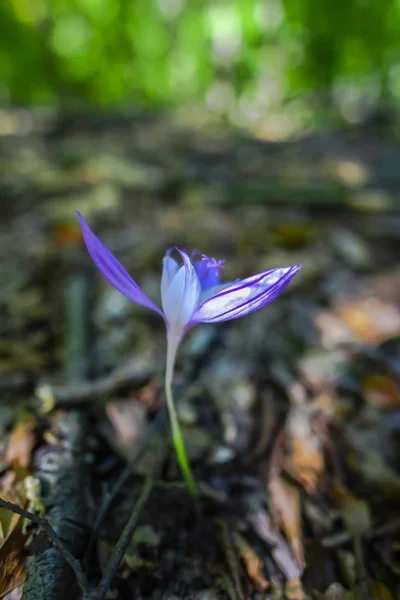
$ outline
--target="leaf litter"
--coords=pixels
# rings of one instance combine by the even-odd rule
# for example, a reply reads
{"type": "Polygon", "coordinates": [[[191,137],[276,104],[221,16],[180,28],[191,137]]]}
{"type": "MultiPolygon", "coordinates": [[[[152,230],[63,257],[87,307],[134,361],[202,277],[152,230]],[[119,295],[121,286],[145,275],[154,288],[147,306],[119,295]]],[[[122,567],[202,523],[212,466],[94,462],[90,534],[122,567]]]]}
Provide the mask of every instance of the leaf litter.
{"type": "MultiPolygon", "coordinates": [[[[208,131],[185,132],[167,122],[151,130],[133,117],[130,125],[116,117],[112,127],[100,118],[54,130],[43,145],[37,132],[7,144],[0,140],[0,151],[8,167],[1,192],[8,205],[0,238],[3,279],[8,282],[0,294],[2,313],[0,363],[0,497],[51,519],[69,508],[67,544],[83,566],[92,591],[106,573],[122,532],[140,495],[144,476],[151,476],[154,484],[140,513],[131,539],[106,592],[117,598],[275,598],[327,600],[394,599],[399,593],[399,519],[400,475],[398,466],[400,349],[399,276],[397,241],[387,217],[399,218],[395,204],[387,204],[397,173],[378,181],[386,204],[374,214],[364,211],[352,172],[328,168],[317,173],[312,157],[321,144],[314,136],[284,145],[262,144],[221,132],[221,146],[211,153],[208,131]],[[139,273],[149,296],[156,299],[160,258],[168,246],[199,247],[229,260],[228,277],[279,265],[305,263],[295,287],[263,312],[216,329],[207,326],[187,337],[177,364],[177,407],[196,478],[202,491],[203,512],[198,515],[184,489],[169,438],[160,385],[165,348],[162,327],[151,315],[111,298],[107,283],[93,278],[71,210],[78,209],[93,221],[127,268],[139,273]],[[331,197],[331,183],[340,176],[346,227],[331,197]],[[82,304],[67,312],[68,289],[80,289],[82,304]],[[79,323],[82,331],[80,346],[71,347],[68,335],[79,323]],[[64,493],[48,498],[48,481],[57,482],[64,493]],[[20,156],[33,161],[21,180],[20,156]],[[45,411],[34,390],[47,390],[45,411]],[[96,147],[106,134],[110,143],[100,153],[96,147]],[[309,162],[308,179],[294,177],[309,162]],[[72,147],[77,159],[73,170],[67,163],[72,147]],[[150,153],[144,141],[147,133],[155,138],[150,153]],[[247,162],[246,155],[257,156],[257,169],[247,162]],[[82,484],[70,486],[73,472],[82,484]],[[276,177],[270,179],[272,155],[276,177]]],[[[0,595],[7,597],[23,583],[26,600],[33,598],[35,561],[49,546],[34,523],[26,526],[22,517],[0,507],[0,595]]],[[[360,132],[356,138],[344,131],[337,134],[357,165],[373,170],[360,132]]],[[[396,153],[396,144],[382,137],[375,142],[387,156],[396,153]]],[[[372,190],[373,173],[360,184],[365,198],[372,190]]],[[[332,161],[327,132],[325,161],[332,161]]]]}

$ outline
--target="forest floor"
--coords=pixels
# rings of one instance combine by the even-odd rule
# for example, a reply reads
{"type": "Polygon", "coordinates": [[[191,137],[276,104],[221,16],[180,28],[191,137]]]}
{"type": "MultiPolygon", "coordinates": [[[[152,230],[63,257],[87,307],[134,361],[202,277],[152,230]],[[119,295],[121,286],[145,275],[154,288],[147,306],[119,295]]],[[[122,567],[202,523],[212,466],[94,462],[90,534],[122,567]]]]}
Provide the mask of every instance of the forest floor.
{"type": "Polygon", "coordinates": [[[0,137],[0,339],[0,597],[9,600],[66,599],[241,599],[388,600],[400,598],[400,410],[400,145],[393,130],[372,125],[308,135],[293,142],[265,142],[238,132],[181,127],[161,117],[76,115],[53,120],[18,113],[0,116],[14,124],[14,133],[0,137]],[[172,447],[164,401],[165,329],[160,317],[128,301],[102,279],[87,254],[74,210],[79,210],[99,236],[152,298],[158,299],[162,256],[173,245],[225,259],[224,279],[228,281],[276,267],[302,263],[303,267],[282,297],[249,317],[218,325],[198,326],[188,334],[179,352],[174,389],[189,457],[202,494],[199,512],[183,484],[172,447]],[[30,512],[27,520],[14,506],[30,512]]]}

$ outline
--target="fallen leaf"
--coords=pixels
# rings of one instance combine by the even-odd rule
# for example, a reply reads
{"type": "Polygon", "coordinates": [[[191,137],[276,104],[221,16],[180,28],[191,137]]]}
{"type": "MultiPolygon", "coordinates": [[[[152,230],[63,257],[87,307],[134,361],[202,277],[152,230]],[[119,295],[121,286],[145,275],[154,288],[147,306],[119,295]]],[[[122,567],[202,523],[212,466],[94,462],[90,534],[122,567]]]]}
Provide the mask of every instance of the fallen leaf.
{"type": "Polygon", "coordinates": [[[364,390],[365,396],[369,403],[380,409],[395,408],[400,406],[400,387],[394,380],[387,376],[383,375],[368,375],[364,380],[364,390]]]}
{"type": "Polygon", "coordinates": [[[399,292],[400,272],[391,273],[374,277],[354,278],[336,282],[332,290],[333,306],[331,310],[322,310],[315,316],[315,322],[320,331],[323,345],[332,348],[348,343],[379,344],[389,338],[400,334],[400,297],[399,292]]]}
{"type": "Polygon", "coordinates": [[[380,343],[389,337],[396,335],[400,333],[400,315],[397,308],[377,298],[372,297],[353,303],[345,304],[339,307],[337,311],[340,318],[347,324],[360,342],[367,343],[380,343]]]}
{"type": "Polygon", "coordinates": [[[271,502],[271,510],[275,524],[284,531],[297,562],[304,568],[305,564],[300,509],[300,499],[299,492],[295,486],[288,482],[282,476],[278,476],[271,479],[268,486],[271,502]]]}
{"type": "Polygon", "coordinates": [[[285,454],[279,466],[297,481],[310,493],[314,493],[320,478],[325,469],[324,450],[326,439],[326,427],[332,415],[332,399],[326,395],[321,395],[311,403],[292,404],[285,426],[285,454]]]}
{"type": "MultiPolygon", "coordinates": [[[[0,597],[17,587],[25,580],[25,570],[26,544],[28,536],[23,530],[24,519],[19,515],[12,512],[4,508],[0,508],[0,597]]],[[[14,479],[14,484],[12,488],[8,490],[1,489],[1,497],[5,500],[19,505],[25,508],[26,500],[23,479],[14,479]]]]}
{"type": "Polygon", "coordinates": [[[7,540],[10,536],[17,526],[20,519],[22,518],[18,515],[4,508],[0,508],[0,548],[2,548],[7,540]]]}
{"type": "Polygon", "coordinates": [[[162,398],[161,397],[162,387],[159,378],[153,377],[148,383],[135,393],[135,398],[147,408],[151,412],[157,412],[161,405],[162,398]]]}
{"type": "Polygon", "coordinates": [[[356,583],[357,579],[357,562],[354,553],[345,550],[339,549],[337,553],[337,557],[339,568],[340,566],[341,577],[348,587],[353,588],[356,583]]]}
{"type": "Polygon", "coordinates": [[[328,310],[322,310],[315,316],[315,324],[320,333],[321,339],[321,345],[328,350],[336,349],[338,347],[346,344],[355,343],[356,340],[354,335],[349,326],[344,323],[339,317],[339,316],[328,310]]]}
{"type": "Polygon", "coordinates": [[[45,514],[46,510],[43,502],[41,493],[42,493],[40,481],[39,479],[32,476],[26,476],[24,482],[25,490],[27,499],[29,502],[28,507],[28,511],[36,514],[40,517],[43,518],[45,514]]]}
{"type": "Polygon", "coordinates": [[[147,560],[141,556],[139,548],[144,546],[156,552],[162,538],[162,533],[157,531],[150,525],[142,525],[137,528],[132,536],[131,541],[124,556],[124,561],[129,568],[133,571],[143,567],[151,569],[155,567],[154,561],[147,560]]]}
{"type": "Polygon", "coordinates": [[[23,518],[16,514],[18,518],[17,523],[7,540],[0,550],[0,563],[1,567],[0,576],[0,597],[6,594],[23,583],[25,579],[25,569],[26,545],[27,536],[22,532],[23,518]]]}
{"type": "Polygon", "coordinates": [[[371,519],[370,510],[367,502],[358,498],[342,485],[339,481],[335,481],[333,486],[332,486],[334,497],[340,509],[341,515],[348,531],[354,536],[361,536],[367,534],[371,528],[371,519]]]}
{"type": "MultiPolygon", "coordinates": [[[[26,504],[26,495],[24,485],[24,477],[22,473],[18,474],[14,474],[12,479],[6,478],[7,488],[3,485],[4,479],[1,480],[2,486],[0,492],[1,498],[6,501],[16,504],[24,508],[26,504]]],[[[5,508],[1,507],[0,510],[0,548],[4,546],[4,545],[18,525],[21,518],[21,516],[5,508]]]]}
{"type": "Polygon", "coordinates": [[[124,561],[131,571],[136,571],[142,568],[154,569],[155,565],[154,561],[151,561],[144,559],[139,555],[134,553],[132,555],[128,549],[124,556],[124,561]]]}
{"type": "Polygon", "coordinates": [[[264,573],[263,561],[258,556],[248,543],[241,535],[236,532],[234,536],[234,539],[239,555],[243,562],[249,577],[254,583],[258,591],[263,592],[269,587],[269,582],[264,573]]]}
{"type": "Polygon", "coordinates": [[[23,584],[21,584],[6,594],[2,599],[3,600],[20,600],[22,599],[23,591],[23,584]]]}
{"type": "Polygon", "coordinates": [[[388,589],[386,585],[378,581],[374,580],[371,585],[371,600],[393,600],[393,596],[389,589],[388,589]]]}
{"type": "Polygon", "coordinates": [[[145,409],[141,404],[134,400],[129,400],[125,401],[115,401],[107,404],[107,413],[116,431],[121,444],[132,444],[141,434],[145,417],[145,409]]]}
{"type": "Polygon", "coordinates": [[[349,456],[349,464],[359,472],[363,478],[365,483],[375,490],[378,490],[388,498],[392,498],[396,499],[400,498],[400,478],[397,472],[386,464],[381,456],[375,451],[368,451],[360,453],[355,453],[349,456]]]}
{"type": "Polygon", "coordinates": [[[254,530],[261,539],[271,546],[271,554],[276,564],[287,580],[300,580],[301,576],[303,572],[303,568],[298,564],[284,538],[273,524],[269,516],[264,510],[258,509],[249,516],[249,520],[254,530]]]}
{"type": "Polygon", "coordinates": [[[304,600],[305,596],[300,579],[293,579],[286,582],[285,587],[285,593],[287,600],[304,600]]]}
{"type": "Polygon", "coordinates": [[[127,400],[115,401],[107,403],[106,412],[113,426],[113,433],[108,430],[107,435],[110,442],[120,455],[127,460],[131,460],[136,451],[136,444],[141,438],[145,429],[146,423],[146,407],[135,399],[129,399],[127,400]]]}
{"type": "Polygon", "coordinates": [[[352,591],[346,590],[341,584],[337,583],[332,583],[327,590],[323,593],[316,593],[312,596],[317,600],[356,600],[352,591]]]}
{"type": "Polygon", "coordinates": [[[8,441],[7,448],[4,459],[5,463],[10,466],[17,467],[28,468],[31,461],[32,450],[36,442],[36,421],[30,412],[22,411],[19,416],[8,441]]]}

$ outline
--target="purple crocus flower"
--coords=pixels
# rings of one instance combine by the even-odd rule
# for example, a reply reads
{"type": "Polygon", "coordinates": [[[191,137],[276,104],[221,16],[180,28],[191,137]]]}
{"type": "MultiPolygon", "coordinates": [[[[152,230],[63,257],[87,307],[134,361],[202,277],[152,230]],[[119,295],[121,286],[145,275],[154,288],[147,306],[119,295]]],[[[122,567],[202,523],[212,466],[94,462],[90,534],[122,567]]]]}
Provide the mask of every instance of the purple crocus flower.
{"type": "Polygon", "coordinates": [[[153,302],[129,275],[119,262],[91,230],[81,214],[77,213],[80,221],[85,242],[89,253],[100,272],[116,289],[132,301],[160,314],[166,323],[169,351],[175,350],[187,330],[199,323],[217,323],[241,317],[261,308],[276,298],[286,287],[302,265],[277,268],[225,284],[221,283],[221,274],[223,262],[195,252],[190,257],[184,251],[177,249],[182,262],[177,262],[171,255],[171,249],[164,255],[161,283],[161,298],[162,310],[153,302]]]}
{"type": "Polygon", "coordinates": [[[167,332],[167,354],[165,384],[166,398],[171,421],[172,435],[179,464],[191,493],[196,497],[198,493],[187,456],[174,405],[172,390],[173,371],[176,354],[179,344],[187,330],[199,323],[217,323],[241,317],[261,308],[273,300],[284,290],[302,265],[298,265],[273,269],[250,277],[225,284],[221,283],[221,273],[224,263],[196,252],[190,256],[182,250],[177,249],[181,262],[176,261],[171,255],[172,250],[168,250],[164,256],[161,283],[161,309],[152,301],[136,283],[113,255],[93,233],[82,216],[78,213],[85,242],[89,253],[100,272],[116,289],[132,301],[160,314],[165,321],[167,332]]]}

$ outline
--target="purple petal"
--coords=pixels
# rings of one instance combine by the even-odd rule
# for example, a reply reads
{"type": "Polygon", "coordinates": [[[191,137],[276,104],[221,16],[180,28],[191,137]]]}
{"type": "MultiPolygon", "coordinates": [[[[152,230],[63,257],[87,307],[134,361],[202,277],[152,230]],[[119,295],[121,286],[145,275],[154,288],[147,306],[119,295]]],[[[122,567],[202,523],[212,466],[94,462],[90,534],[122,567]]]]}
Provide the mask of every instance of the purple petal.
{"type": "Polygon", "coordinates": [[[221,283],[221,271],[224,265],[224,261],[218,260],[209,257],[203,254],[201,259],[195,260],[191,259],[196,272],[199,279],[202,291],[206,290],[221,283]]]}
{"type": "Polygon", "coordinates": [[[284,290],[291,280],[301,267],[301,264],[289,267],[273,269],[273,270],[258,274],[232,284],[217,293],[203,303],[194,314],[191,320],[191,325],[201,322],[205,322],[209,323],[226,321],[244,316],[262,307],[272,301],[284,290]]]}
{"type": "Polygon", "coordinates": [[[84,239],[89,253],[96,266],[109,283],[115,287],[122,294],[132,301],[147,308],[154,310],[163,316],[162,312],[139,287],[113,255],[91,230],[82,216],[79,212],[77,212],[80,222],[84,239]]]}

